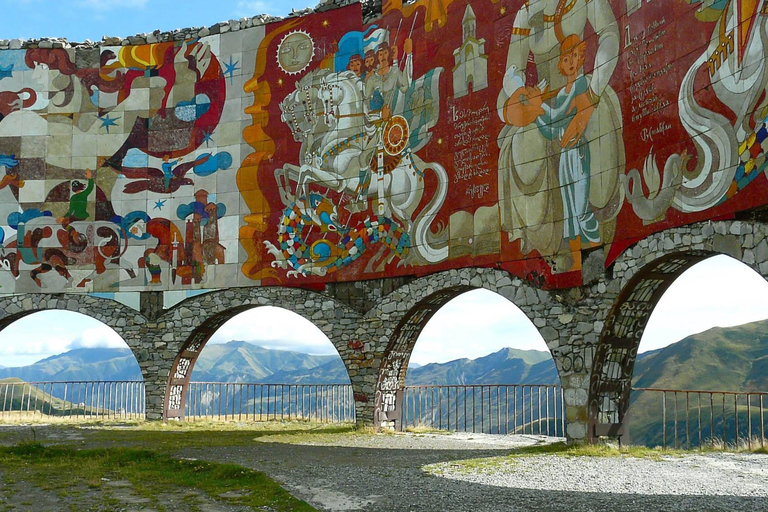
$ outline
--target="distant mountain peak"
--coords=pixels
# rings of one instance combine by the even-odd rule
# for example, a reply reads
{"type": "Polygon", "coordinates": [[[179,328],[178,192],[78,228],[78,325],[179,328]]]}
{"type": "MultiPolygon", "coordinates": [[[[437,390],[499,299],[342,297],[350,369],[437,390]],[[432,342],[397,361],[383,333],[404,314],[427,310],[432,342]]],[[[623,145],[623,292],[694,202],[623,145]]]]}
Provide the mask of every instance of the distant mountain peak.
{"type": "Polygon", "coordinates": [[[516,349],[507,347],[487,355],[473,359],[462,358],[442,363],[432,363],[419,367],[409,367],[406,377],[406,385],[462,385],[485,384],[554,384],[560,382],[550,352],[516,349]]]}

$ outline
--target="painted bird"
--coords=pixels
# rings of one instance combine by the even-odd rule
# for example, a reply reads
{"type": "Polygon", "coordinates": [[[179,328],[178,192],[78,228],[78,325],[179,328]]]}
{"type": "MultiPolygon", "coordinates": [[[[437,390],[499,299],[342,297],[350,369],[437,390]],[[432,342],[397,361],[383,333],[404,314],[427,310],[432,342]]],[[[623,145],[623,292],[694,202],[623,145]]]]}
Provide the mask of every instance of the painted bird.
{"type": "Polygon", "coordinates": [[[124,186],[124,192],[127,194],[134,194],[143,191],[151,191],[157,193],[165,194],[174,192],[184,185],[194,185],[193,180],[185,176],[187,172],[195,167],[206,163],[211,156],[209,153],[201,156],[190,162],[185,162],[175,166],[169,172],[153,167],[122,167],[120,172],[127,178],[139,181],[132,181],[124,186]]]}

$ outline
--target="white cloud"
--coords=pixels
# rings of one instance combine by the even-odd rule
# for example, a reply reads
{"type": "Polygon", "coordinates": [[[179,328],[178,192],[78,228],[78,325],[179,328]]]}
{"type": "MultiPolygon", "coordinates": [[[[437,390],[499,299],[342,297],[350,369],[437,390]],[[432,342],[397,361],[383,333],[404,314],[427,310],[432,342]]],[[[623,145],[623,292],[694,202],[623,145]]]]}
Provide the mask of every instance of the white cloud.
{"type": "Polygon", "coordinates": [[[71,343],[67,350],[86,348],[123,348],[127,346],[124,340],[113,330],[106,326],[85,329],[80,336],[71,343]]]}
{"type": "Polygon", "coordinates": [[[699,263],[681,275],[670,287],[660,300],[650,318],[640,345],[640,351],[653,350],[677,341],[687,336],[718,326],[723,327],[732,326],[768,318],[768,282],[747,266],[732,258],[725,256],[717,256],[699,263]]]}
{"type": "Polygon", "coordinates": [[[76,7],[98,11],[110,11],[118,9],[143,9],[149,1],[147,0],[78,0],[74,2],[76,7]]]}
{"type": "Polygon", "coordinates": [[[444,362],[460,358],[478,358],[506,347],[528,350],[547,350],[546,344],[535,327],[522,311],[509,301],[499,295],[487,290],[473,290],[454,299],[441,308],[426,325],[416,343],[411,360],[420,364],[432,362],[444,362]]]}
{"type": "Polygon", "coordinates": [[[329,339],[313,323],[297,314],[281,308],[267,306],[263,306],[242,313],[234,317],[223,325],[211,338],[210,343],[225,343],[233,340],[252,341],[256,344],[275,349],[300,351],[315,354],[329,354],[337,352],[329,339]]]}
{"type": "Polygon", "coordinates": [[[283,0],[279,1],[271,0],[239,0],[234,11],[235,17],[251,17],[263,14],[267,14],[275,16],[284,16],[290,13],[292,9],[301,10],[310,7],[314,7],[320,0],[283,0]]]}
{"type": "Polygon", "coordinates": [[[43,339],[37,339],[13,340],[13,342],[3,344],[2,354],[10,356],[31,356],[43,354],[51,355],[66,351],[72,343],[72,339],[56,337],[50,337],[43,339]]]}
{"type": "Polygon", "coordinates": [[[237,2],[237,7],[234,14],[238,17],[252,17],[261,14],[265,14],[276,15],[275,4],[271,2],[257,0],[251,1],[245,1],[241,0],[237,2]]]}
{"type": "Polygon", "coordinates": [[[39,360],[77,348],[116,347],[126,347],[127,345],[115,331],[98,321],[81,314],[65,311],[50,310],[36,313],[22,318],[0,331],[0,366],[21,366],[31,364],[39,360]]]}

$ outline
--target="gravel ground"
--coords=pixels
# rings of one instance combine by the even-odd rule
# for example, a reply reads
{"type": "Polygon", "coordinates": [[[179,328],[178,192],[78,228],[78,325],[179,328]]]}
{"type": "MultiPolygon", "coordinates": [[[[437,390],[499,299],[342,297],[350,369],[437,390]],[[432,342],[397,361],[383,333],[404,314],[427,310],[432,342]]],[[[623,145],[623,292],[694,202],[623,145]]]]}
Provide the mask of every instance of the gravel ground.
{"type": "Polygon", "coordinates": [[[552,511],[745,510],[768,510],[768,455],[695,454],[658,460],[630,458],[584,458],[544,455],[519,458],[514,465],[492,469],[483,466],[471,471],[457,469],[454,461],[500,456],[517,447],[548,442],[535,436],[491,436],[476,434],[436,435],[325,436],[321,440],[296,444],[282,443],[279,436],[272,442],[256,443],[252,446],[196,451],[185,455],[236,463],[265,471],[296,495],[323,511],[552,511]]]}
{"type": "MultiPolygon", "coordinates": [[[[474,511],[631,511],[768,510],[768,455],[713,453],[663,457],[659,460],[619,457],[609,458],[542,455],[518,457],[511,463],[459,465],[456,461],[492,458],[508,454],[513,449],[552,441],[538,436],[492,436],[480,434],[421,434],[387,435],[302,434],[298,436],[280,434],[258,438],[248,446],[232,446],[224,448],[187,448],[176,456],[234,463],[265,472],[283,484],[289,491],[323,511],[474,511]]],[[[37,512],[57,512],[62,509],[31,489],[0,487],[0,510],[33,510],[37,512]]],[[[36,428],[37,439],[49,443],[74,443],[82,447],[93,447],[88,429],[36,428]]],[[[0,428],[0,444],[10,444],[28,436],[24,430],[0,428]]],[[[211,511],[227,509],[208,497],[199,510],[211,511]]],[[[128,498],[126,510],[155,510],[138,503],[132,507],[128,498]]],[[[181,510],[169,505],[179,502],[175,498],[160,502],[166,510],[181,510]]],[[[113,492],[131,494],[130,490],[117,486],[113,492]]],[[[74,510],[99,510],[85,507],[74,510]]]]}

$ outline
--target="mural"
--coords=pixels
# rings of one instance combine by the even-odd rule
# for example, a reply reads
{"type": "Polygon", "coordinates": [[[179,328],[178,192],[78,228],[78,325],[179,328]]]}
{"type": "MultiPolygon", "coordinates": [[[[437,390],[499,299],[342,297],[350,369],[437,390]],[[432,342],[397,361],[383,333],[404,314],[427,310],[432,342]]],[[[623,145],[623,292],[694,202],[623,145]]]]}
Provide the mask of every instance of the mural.
{"type": "Polygon", "coordinates": [[[728,217],[765,204],[768,101],[765,52],[768,6],[763,0],[421,0],[407,4],[385,0],[381,17],[363,26],[359,4],[252,28],[183,41],[115,47],[0,50],[0,247],[0,292],[187,290],[256,285],[317,285],[324,282],[419,274],[465,266],[498,266],[545,288],[580,286],[583,259],[588,256],[609,265],[627,246],[655,231],[710,218],[728,217]]]}

